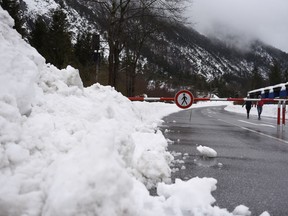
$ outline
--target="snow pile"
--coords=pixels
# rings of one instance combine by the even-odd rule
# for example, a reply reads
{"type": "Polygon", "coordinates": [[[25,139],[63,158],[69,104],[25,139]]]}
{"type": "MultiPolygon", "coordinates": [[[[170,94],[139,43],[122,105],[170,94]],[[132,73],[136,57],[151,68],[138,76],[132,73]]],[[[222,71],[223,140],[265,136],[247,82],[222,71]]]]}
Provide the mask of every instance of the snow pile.
{"type": "Polygon", "coordinates": [[[45,60],[12,29],[13,21],[0,7],[0,167],[0,216],[17,216],[21,215],[32,216],[58,216],[87,215],[116,216],[188,215],[234,215],[213,205],[215,201],[211,194],[216,188],[217,180],[209,178],[197,178],[184,182],[178,179],[174,185],[169,185],[171,171],[168,165],[174,157],[166,151],[167,142],[157,127],[163,115],[180,110],[174,105],[139,103],[133,103],[110,87],[104,87],[98,84],[88,88],[83,88],[78,71],[71,67],[63,70],[59,70],[53,66],[45,64],[45,60]],[[150,196],[147,187],[155,186],[158,182],[162,182],[158,187],[158,196],[154,197],[150,196]]]}
{"type": "MultiPolygon", "coordinates": [[[[216,186],[217,180],[210,178],[205,178],[201,179],[197,178],[193,178],[185,182],[179,179],[175,179],[175,184],[171,185],[167,185],[162,183],[159,184],[157,191],[158,194],[164,196],[167,200],[167,204],[174,209],[181,209],[185,212],[189,212],[193,215],[197,215],[197,213],[202,212],[208,212],[215,200],[211,194],[211,190],[212,191],[216,190],[216,186]],[[195,202],[191,202],[190,198],[191,199],[195,202]]],[[[180,213],[175,211],[176,215],[180,213]]]]}
{"type": "Polygon", "coordinates": [[[201,155],[205,157],[213,158],[217,157],[217,152],[213,149],[209,147],[200,145],[198,146],[196,147],[198,148],[196,148],[201,155]]]}
{"type": "Polygon", "coordinates": [[[42,69],[46,60],[38,54],[35,50],[30,48],[30,47],[27,43],[23,43],[19,38],[17,32],[10,30],[14,25],[12,18],[5,13],[1,12],[0,14],[1,24],[1,33],[0,38],[1,42],[0,46],[1,54],[0,52],[1,68],[1,75],[0,79],[1,83],[0,87],[1,97],[5,96],[9,103],[17,103],[17,107],[19,108],[21,114],[25,114],[30,110],[35,94],[36,82],[38,74],[35,72],[42,69]],[[30,50],[29,53],[26,53],[26,49],[30,50]],[[13,94],[14,98],[9,97],[13,94]]]}

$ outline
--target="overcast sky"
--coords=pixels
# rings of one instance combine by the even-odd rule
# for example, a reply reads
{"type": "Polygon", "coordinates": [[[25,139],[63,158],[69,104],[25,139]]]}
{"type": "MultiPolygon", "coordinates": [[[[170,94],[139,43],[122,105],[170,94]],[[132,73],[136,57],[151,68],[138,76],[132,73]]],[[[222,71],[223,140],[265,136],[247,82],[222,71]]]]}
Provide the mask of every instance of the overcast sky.
{"type": "Polygon", "coordinates": [[[218,37],[222,37],[230,33],[235,32],[243,36],[244,36],[244,41],[251,37],[256,37],[267,43],[288,53],[288,0],[192,0],[192,6],[188,8],[189,12],[188,15],[191,19],[194,28],[203,34],[208,35],[210,34],[218,37]]]}

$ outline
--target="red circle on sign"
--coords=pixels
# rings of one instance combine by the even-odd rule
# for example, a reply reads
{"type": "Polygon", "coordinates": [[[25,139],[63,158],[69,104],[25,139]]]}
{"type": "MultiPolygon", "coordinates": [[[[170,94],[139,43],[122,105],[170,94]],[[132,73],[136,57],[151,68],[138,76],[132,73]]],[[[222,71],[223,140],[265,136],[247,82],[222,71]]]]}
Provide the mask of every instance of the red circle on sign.
{"type": "Polygon", "coordinates": [[[178,92],[175,96],[174,100],[177,106],[183,109],[189,108],[193,103],[194,99],[194,97],[192,93],[190,91],[186,90],[182,90],[178,92]]]}

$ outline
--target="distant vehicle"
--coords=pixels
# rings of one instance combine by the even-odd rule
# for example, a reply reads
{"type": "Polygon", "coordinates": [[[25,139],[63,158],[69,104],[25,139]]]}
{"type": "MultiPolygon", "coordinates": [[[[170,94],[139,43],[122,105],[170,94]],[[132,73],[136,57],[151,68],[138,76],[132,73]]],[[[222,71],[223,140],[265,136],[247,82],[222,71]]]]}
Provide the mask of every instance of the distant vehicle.
{"type": "Polygon", "coordinates": [[[260,94],[262,98],[272,98],[270,99],[277,98],[287,98],[288,94],[288,82],[285,83],[277,84],[278,85],[270,86],[253,90],[250,91],[246,94],[252,98],[258,98],[258,97],[260,94]]]}

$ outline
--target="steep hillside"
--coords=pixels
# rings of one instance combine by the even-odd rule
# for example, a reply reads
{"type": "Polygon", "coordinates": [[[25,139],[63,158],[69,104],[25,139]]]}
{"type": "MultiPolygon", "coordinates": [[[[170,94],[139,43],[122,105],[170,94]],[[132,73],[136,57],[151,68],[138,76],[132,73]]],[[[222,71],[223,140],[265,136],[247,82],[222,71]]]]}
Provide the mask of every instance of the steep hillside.
{"type": "MultiPolygon", "coordinates": [[[[272,66],[277,65],[283,73],[288,70],[288,54],[263,43],[260,41],[253,41],[249,46],[242,49],[239,45],[235,46],[231,42],[227,43],[214,38],[208,38],[198,33],[190,27],[183,25],[175,25],[162,21],[154,20],[161,28],[161,32],[151,34],[141,50],[141,57],[139,61],[139,68],[137,72],[137,80],[138,84],[135,93],[149,92],[151,94],[158,94],[160,89],[164,90],[172,94],[180,88],[185,87],[191,89],[195,94],[199,93],[204,94],[211,92],[216,92],[221,96],[228,96],[243,95],[249,90],[269,83],[269,76],[272,66]],[[257,76],[254,76],[255,71],[260,74],[261,82],[257,84],[257,76]],[[147,85],[149,89],[145,89],[147,85]]],[[[51,16],[51,10],[61,6],[65,10],[70,24],[70,28],[75,42],[78,33],[86,31],[100,33],[103,41],[101,44],[102,48],[108,44],[105,41],[105,32],[106,24],[103,19],[100,9],[90,4],[93,1],[73,0],[49,0],[43,1],[29,0],[23,0],[22,5],[26,21],[27,28],[31,30],[37,16],[42,15],[48,23],[51,16]]],[[[125,82],[125,75],[120,75],[121,82],[125,82]]],[[[130,51],[136,47],[130,46],[130,51]]],[[[107,54],[107,50],[105,50],[103,55],[107,54]]]]}
{"type": "MultiPolygon", "coordinates": [[[[263,81],[263,85],[269,84],[269,74],[273,65],[278,64],[282,71],[288,70],[288,54],[261,42],[256,40],[251,42],[249,49],[239,49],[239,47],[228,45],[224,42],[216,39],[211,39],[204,36],[193,30],[183,26],[175,26],[169,29],[165,33],[167,39],[164,44],[164,56],[162,50],[158,53],[151,49],[147,48],[147,54],[149,61],[161,66],[168,75],[178,79],[179,83],[190,83],[189,75],[198,75],[198,79],[203,77],[211,83],[218,79],[230,84],[234,88],[235,92],[239,91],[243,94],[248,89],[253,87],[253,73],[256,69],[262,75],[263,81]]],[[[160,41],[155,41],[155,45],[160,41]]],[[[197,78],[195,84],[197,87],[197,78]]]]}

